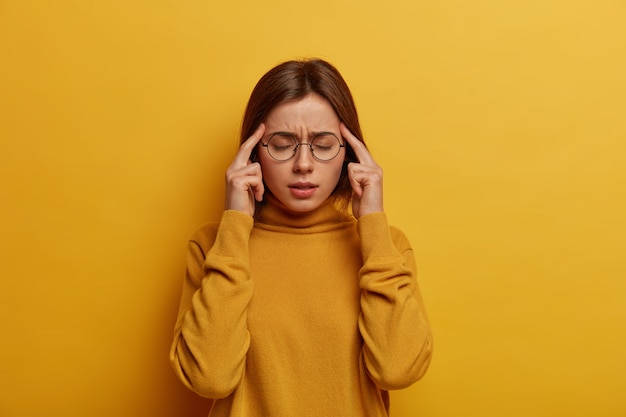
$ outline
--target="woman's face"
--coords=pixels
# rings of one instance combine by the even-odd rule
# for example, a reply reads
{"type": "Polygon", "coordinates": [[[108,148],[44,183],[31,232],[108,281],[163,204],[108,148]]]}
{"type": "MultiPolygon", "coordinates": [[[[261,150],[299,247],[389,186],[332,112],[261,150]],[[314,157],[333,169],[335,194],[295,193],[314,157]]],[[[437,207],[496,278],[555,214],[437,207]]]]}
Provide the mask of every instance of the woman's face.
{"type": "Polygon", "coordinates": [[[267,144],[270,137],[277,132],[287,133],[295,138],[298,143],[310,143],[315,136],[323,132],[330,132],[340,139],[341,144],[345,143],[339,131],[340,120],[326,99],[313,93],[300,100],[283,103],[275,107],[265,120],[265,133],[259,145],[258,156],[266,186],[277,199],[289,210],[300,213],[309,212],[321,206],[328,198],[336,187],[341,173],[345,155],[345,148],[341,148],[335,158],[328,161],[320,161],[314,158],[310,146],[304,145],[298,147],[295,156],[285,161],[278,161],[271,157],[266,147],[261,144],[267,144]]]}

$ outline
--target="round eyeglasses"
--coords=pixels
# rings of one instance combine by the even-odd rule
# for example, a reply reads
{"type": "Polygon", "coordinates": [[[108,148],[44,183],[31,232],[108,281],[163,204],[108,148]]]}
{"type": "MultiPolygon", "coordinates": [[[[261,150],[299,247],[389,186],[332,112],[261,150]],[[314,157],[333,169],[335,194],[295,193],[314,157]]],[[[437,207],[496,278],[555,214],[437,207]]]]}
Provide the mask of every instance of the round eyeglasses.
{"type": "Polygon", "coordinates": [[[299,147],[305,145],[309,147],[314,158],[320,161],[330,161],[336,157],[345,144],[341,144],[339,138],[330,132],[324,132],[316,134],[313,138],[310,143],[299,143],[293,134],[282,132],[279,132],[271,134],[266,143],[261,144],[268,150],[269,156],[278,161],[286,161],[294,157],[299,147]]]}

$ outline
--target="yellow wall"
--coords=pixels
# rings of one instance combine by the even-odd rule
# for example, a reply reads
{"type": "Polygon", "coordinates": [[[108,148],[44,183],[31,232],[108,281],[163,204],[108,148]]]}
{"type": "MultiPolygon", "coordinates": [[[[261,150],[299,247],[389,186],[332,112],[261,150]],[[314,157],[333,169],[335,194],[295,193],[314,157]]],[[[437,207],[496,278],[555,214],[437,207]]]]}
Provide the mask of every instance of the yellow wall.
{"type": "Polygon", "coordinates": [[[395,416],[451,417],[566,416],[622,417],[626,415],[626,268],[624,263],[626,151],[626,5],[622,0],[344,1],[267,1],[69,0],[51,1],[5,0],[0,2],[0,333],[0,416],[204,416],[207,410],[176,381],[166,359],[182,280],[186,239],[202,222],[217,218],[222,206],[223,171],[236,148],[238,127],[247,96],[260,75],[279,61],[300,56],[323,56],[338,65],[353,88],[371,150],[385,170],[386,207],[393,222],[408,233],[417,251],[421,283],[436,336],[436,357],[425,379],[410,389],[393,394],[395,416]]]}

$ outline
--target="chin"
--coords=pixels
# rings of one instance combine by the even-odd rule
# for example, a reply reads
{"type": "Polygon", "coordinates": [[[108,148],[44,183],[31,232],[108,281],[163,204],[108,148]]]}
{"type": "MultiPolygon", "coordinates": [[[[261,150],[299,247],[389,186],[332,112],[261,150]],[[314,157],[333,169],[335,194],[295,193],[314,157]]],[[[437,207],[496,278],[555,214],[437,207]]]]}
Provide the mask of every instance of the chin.
{"type": "Polygon", "coordinates": [[[287,209],[293,212],[303,214],[313,211],[320,207],[324,203],[325,199],[324,201],[305,201],[289,202],[288,201],[286,205],[285,202],[281,202],[287,209]]]}
{"type": "Polygon", "coordinates": [[[288,210],[292,212],[297,213],[304,214],[316,210],[326,202],[329,196],[323,198],[319,198],[297,199],[290,196],[276,196],[280,203],[288,210]]]}

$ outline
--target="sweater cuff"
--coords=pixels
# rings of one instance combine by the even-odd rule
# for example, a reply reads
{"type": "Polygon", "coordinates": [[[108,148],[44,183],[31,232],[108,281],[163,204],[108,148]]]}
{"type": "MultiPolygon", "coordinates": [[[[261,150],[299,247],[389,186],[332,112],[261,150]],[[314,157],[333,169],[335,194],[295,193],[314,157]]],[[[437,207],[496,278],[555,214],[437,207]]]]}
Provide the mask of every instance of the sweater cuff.
{"type": "Polygon", "coordinates": [[[398,256],[398,252],[393,243],[387,218],[385,212],[378,212],[365,215],[359,218],[357,222],[357,228],[361,241],[361,248],[364,261],[372,257],[393,257],[398,256]]]}
{"type": "Polygon", "coordinates": [[[214,244],[212,250],[215,255],[233,257],[237,257],[243,253],[247,254],[248,243],[250,234],[253,228],[254,222],[252,217],[242,212],[235,210],[225,210],[222,215],[214,244]]]}

